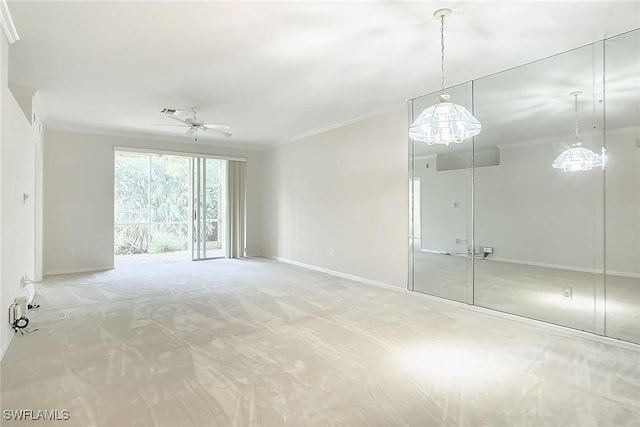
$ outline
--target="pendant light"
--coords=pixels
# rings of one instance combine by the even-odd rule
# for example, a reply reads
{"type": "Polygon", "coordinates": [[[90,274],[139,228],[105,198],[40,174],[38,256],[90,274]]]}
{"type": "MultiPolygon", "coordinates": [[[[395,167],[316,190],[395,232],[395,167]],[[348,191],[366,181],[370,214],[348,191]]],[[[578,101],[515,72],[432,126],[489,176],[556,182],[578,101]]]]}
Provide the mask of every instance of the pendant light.
{"type": "Polygon", "coordinates": [[[451,9],[440,9],[433,13],[434,18],[439,19],[441,24],[441,92],[438,98],[438,103],[426,109],[414,120],[409,129],[409,137],[416,141],[425,142],[430,145],[435,144],[449,145],[451,143],[459,143],[480,133],[482,125],[465,107],[449,102],[450,96],[444,93],[445,86],[444,69],[444,55],[445,51],[444,40],[444,19],[452,13],[451,9]]]}
{"type": "Polygon", "coordinates": [[[555,160],[552,164],[552,168],[561,169],[566,172],[588,171],[595,167],[605,168],[607,158],[604,146],[599,155],[588,149],[583,147],[579,137],[578,116],[578,96],[582,94],[581,90],[570,93],[574,98],[575,124],[575,142],[567,149],[562,152],[555,160]]]}

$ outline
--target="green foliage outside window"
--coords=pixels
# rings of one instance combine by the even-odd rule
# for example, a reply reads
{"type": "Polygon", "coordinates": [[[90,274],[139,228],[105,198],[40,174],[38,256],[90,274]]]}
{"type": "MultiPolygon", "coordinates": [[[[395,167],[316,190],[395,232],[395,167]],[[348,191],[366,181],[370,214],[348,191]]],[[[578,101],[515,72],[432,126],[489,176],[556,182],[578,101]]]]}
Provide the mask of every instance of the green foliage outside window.
{"type": "Polygon", "coordinates": [[[137,254],[167,252],[187,249],[187,229],[189,198],[189,159],[180,157],[122,153],[116,153],[115,166],[115,253],[119,255],[124,254],[137,254]]]}
{"type": "MultiPolygon", "coordinates": [[[[115,230],[115,251],[116,255],[172,252],[188,249],[188,227],[191,220],[189,213],[190,183],[190,159],[185,157],[130,153],[115,153],[115,206],[114,210],[115,230]]],[[[206,194],[206,225],[205,232],[207,241],[219,241],[217,220],[220,213],[221,160],[207,159],[206,194]]]]}

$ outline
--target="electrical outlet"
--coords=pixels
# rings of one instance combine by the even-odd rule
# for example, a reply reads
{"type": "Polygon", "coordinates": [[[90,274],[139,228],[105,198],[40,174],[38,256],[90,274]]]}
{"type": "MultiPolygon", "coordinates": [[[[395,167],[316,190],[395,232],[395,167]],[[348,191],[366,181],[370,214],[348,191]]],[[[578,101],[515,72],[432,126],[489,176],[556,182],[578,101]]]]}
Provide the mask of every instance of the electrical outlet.
{"type": "Polygon", "coordinates": [[[572,288],[570,287],[565,287],[562,294],[564,299],[571,300],[572,298],[572,288]]]}

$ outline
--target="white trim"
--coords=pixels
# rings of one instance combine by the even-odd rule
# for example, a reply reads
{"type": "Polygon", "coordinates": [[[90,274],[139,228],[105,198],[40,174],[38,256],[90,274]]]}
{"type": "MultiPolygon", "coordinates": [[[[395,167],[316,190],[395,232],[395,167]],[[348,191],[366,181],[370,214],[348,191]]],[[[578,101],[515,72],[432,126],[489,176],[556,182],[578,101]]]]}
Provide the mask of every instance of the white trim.
{"type": "MultiPolygon", "coordinates": [[[[581,272],[597,274],[604,274],[605,272],[602,268],[588,268],[572,266],[561,265],[546,263],[526,261],[508,258],[493,257],[489,257],[485,259],[488,261],[504,262],[508,263],[519,264],[542,267],[581,272]]],[[[635,278],[640,278],[640,273],[624,272],[611,270],[607,270],[606,274],[616,276],[635,278]]]]}
{"type": "MultiPolygon", "coordinates": [[[[605,274],[603,269],[579,267],[545,263],[525,261],[509,258],[491,257],[483,258],[482,254],[476,254],[476,259],[487,261],[501,262],[534,266],[564,270],[597,274],[605,274]]],[[[419,250],[422,252],[442,255],[455,256],[459,256],[471,258],[470,254],[445,252],[447,251],[428,249],[423,248],[419,250]]],[[[607,275],[632,278],[640,278],[640,273],[627,272],[612,270],[606,270],[607,275]]]]}
{"type": "Polygon", "coordinates": [[[43,122],[46,123],[46,131],[52,131],[73,133],[83,135],[117,137],[146,141],[147,143],[160,142],[166,142],[201,149],[197,147],[205,147],[234,150],[241,150],[261,152],[276,145],[255,146],[256,144],[245,143],[238,141],[231,143],[225,143],[218,140],[211,140],[201,135],[198,143],[184,140],[185,136],[175,135],[148,133],[144,133],[132,130],[128,132],[117,129],[109,129],[99,128],[63,123],[52,123],[44,119],[44,113],[40,112],[43,117],[43,122]]]}
{"type": "MultiPolygon", "coordinates": [[[[278,146],[293,142],[330,131],[336,129],[340,128],[382,115],[387,114],[399,109],[399,104],[395,103],[394,104],[372,113],[363,115],[350,119],[328,125],[315,128],[302,133],[276,144],[278,146]]],[[[403,107],[406,108],[403,103],[403,107]]],[[[267,148],[273,148],[272,146],[267,148]]]]}
{"type": "Polygon", "coordinates": [[[608,275],[624,277],[633,278],[639,278],[640,280],[640,273],[625,272],[613,270],[606,270],[606,274],[608,275]]]}
{"type": "MultiPolygon", "coordinates": [[[[423,252],[441,255],[451,256],[462,257],[471,259],[471,254],[467,253],[459,252],[449,252],[437,250],[427,249],[420,249],[421,252],[423,252]]],[[[477,253],[475,255],[475,259],[479,259],[482,260],[484,259],[482,255],[477,253]]]]}
{"type": "Polygon", "coordinates": [[[285,263],[326,273],[332,275],[387,289],[407,295],[449,305],[466,310],[507,320],[513,321],[530,326],[533,326],[553,331],[563,335],[570,336],[634,351],[640,354],[640,345],[614,338],[600,335],[593,333],[525,317],[477,306],[437,297],[400,287],[331,270],[291,260],[286,258],[273,256],[265,257],[285,263]]]}
{"type": "Polygon", "coordinates": [[[451,253],[449,252],[438,250],[429,249],[421,248],[420,251],[423,252],[437,254],[443,255],[447,255],[447,254],[451,255],[451,253]]]}
{"type": "Polygon", "coordinates": [[[44,272],[44,276],[58,275],[67,274],[79,273],[96,272],[114,269],[114,265],[110,265],[108,266],[104,266],[86,267],[66,269],[47,271],[44,272]]]}
{"type": "MultiPolygon", "coordinates": [[[[514,142],[509,142],[502,144],[497,144],[495,145],[499,150],[510,149],[514,149],[542,145],[548,145],[555,149],[559,147],[569,147],[573,141],[569,140],[568,142],[562,137],[555,136],[548,138],[537,138],[514,142]]],[[[588,136],[598,135],[600,131],[589,129],[585,129],[585,131],[580,131],[580,135],[585,139],[588,136]]],[[[587,146],[591,145],[595,146],[595,142],[591,144],[586,144],[587,146]]]]}
{"type": "Polygon", "coordinates": [[[356,281],[370,285],[384,288],[389,289],[400,290],[404,290],[404,288],[381,282],[369,279],[332,270],[312,265],[299,262],[289,259],[281,257],[274,257],[270,256],[266,258],[268,258],[276,260],[285,263],[321,272],[335,276],[344,278],[356,281]]]}
{"type": "Polygon", "coordinates": [[[133,152],[137,153],[154,154],[159,154],[179,156],[188,157],[196,157],[216,159],[225,160],[238,161],[242,161],[246,162],[248,158],[240,157],[236,157],[220,155],[198,153],[196,152],[190,152],[167,150],[161,150],[149,148],[134,147],[118,146],[114,146],[112,151],[133,152]]]}
{"type": "Polygon", "coordinates": [[[2,0],[0,4],[0,24],[7,39],[9,44],[11,44],[21,39],[20,38],[16,29],[9,9],[6,0],[2,0]]]}

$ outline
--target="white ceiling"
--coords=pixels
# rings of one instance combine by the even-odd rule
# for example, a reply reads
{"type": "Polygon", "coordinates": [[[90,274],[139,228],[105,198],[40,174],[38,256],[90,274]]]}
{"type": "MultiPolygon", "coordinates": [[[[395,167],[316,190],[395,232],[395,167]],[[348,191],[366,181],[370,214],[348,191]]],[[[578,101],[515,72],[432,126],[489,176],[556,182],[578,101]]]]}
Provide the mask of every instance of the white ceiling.
{"type": "Polygon", "coordinates": [[[44,122],[47,127],[189,140],[178,128],[162,128],[149,125],[173,122],[157,112],[164,106],[187,110],[194,105],[200,108],[199,117],[208,122],[228,123],[235,133],[231,139],[200,134],[201,142],[255,148],[263,148],[382,111],[403,101],[439,89],[439,23],[430,16],[439,7],[450,7],[455,11],[446,24],[447,85],[464,82],[640,27],[640,2],[590,1],[521,2],[287,1],[261,1],[191,2],[174,0],[170,2],[62,2],[8,1],[21,40],[11,45],[9,82],[40,90],[44,122]]]}

